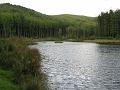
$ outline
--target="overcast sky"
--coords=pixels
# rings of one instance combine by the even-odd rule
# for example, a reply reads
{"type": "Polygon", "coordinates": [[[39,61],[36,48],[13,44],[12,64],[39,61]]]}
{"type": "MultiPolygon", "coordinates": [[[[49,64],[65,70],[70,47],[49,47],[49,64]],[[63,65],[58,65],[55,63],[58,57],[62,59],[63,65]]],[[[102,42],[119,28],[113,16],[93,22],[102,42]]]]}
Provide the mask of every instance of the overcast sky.
{"type": "Polygon", "coordinates": [[[120,9],[120,0],[0,0],[0,3],[9,3],[23,6],[29,8],[33,9],[39,12],[49,15],[65,14],[68,14],[83,15],[90,16],[96,16],[100,14],[100,12],[105,11],[107,11],[111,9],[116,10],[116,9],[120,9]]]}

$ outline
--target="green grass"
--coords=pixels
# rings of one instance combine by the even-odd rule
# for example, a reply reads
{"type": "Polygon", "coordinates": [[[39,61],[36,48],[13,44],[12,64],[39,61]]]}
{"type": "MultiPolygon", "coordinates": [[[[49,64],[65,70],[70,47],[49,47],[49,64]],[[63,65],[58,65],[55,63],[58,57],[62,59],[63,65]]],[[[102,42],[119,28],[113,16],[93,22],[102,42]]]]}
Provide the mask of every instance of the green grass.
{"type": "Polygon", "coordinates": [[[13,72],[8,70],[3,70],[1,67],[0,69],[0,90],[19,90],[19,87],[12,82],[13,74],[13,72]]]}

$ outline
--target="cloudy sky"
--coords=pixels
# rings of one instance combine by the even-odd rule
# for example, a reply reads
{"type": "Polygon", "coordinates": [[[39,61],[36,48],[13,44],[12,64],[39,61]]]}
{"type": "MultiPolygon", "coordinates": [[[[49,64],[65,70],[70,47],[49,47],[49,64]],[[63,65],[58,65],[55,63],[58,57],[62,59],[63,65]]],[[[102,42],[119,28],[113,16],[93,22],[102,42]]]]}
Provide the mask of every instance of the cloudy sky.
{"type": "Polygon", "coordinates": [[[70,14],[81,15],[92,16],[96,16],[100,14],[100,12],[105,11],[107,11],[111,9],[116,10],[116,9],[120,9],[120,0],[0,0],[0,3],[9,3],[19,5],[21,5],[25,7],[30,8],[42,13],[50,15],[65,14],[70,14]]]}

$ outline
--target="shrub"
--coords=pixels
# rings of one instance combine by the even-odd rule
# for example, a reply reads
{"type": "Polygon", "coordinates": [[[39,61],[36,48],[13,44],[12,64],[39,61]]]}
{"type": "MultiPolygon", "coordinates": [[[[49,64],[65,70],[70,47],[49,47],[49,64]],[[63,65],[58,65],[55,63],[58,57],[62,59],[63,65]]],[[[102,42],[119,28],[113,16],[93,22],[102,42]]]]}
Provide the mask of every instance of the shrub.
{"type": "MultiPolygon", "coordinates": [[[[45,88],[44,84],[40,81],[43,81],[43,78],[40,70],[41,66],[40,68],[40,63],[41,57],[37,49],[31,49],[27,47],[27,43],[21,39],[1,39],[0,42],[0,66],[5,69],[10,69],[14,71],[13,81],[21,87],[21,90],[42,90],[39,88],[45,88]],[[24,89],[23,87],[24,85],[24,89]]],[[[46,89],[41,89],[44,90],[46,89]]]]}

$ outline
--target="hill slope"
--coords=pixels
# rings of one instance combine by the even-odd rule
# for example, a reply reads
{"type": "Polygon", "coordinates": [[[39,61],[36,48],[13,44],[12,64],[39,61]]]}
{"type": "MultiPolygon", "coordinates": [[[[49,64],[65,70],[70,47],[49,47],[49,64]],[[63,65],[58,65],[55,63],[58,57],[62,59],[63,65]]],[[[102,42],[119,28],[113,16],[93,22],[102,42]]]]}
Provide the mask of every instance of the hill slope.
{"type": "Polygon", "coordinates": [[[57,19],[67,23],[69,23],[69,29],[80,31],[77,33],[80,33],[80,36],[84,37],[83,36],[85,37],[94,36],[95,34],[96,27],[97,19],[96,17],[83,16],[77,15],[63,14],[59,15],[52,16],[56,18],[57,18],[57,19]],[[83,32],[85,32],[85,35],[83,35],[83,32]]]}
{"type": "Polygon", "coordinates": [[[81,24],[86,26],[87,25],[91,25],[95,26],[96,24],[96,17],[83,16],[77,15],[66,14],[63,14],[59,15],[55,15],[53,16],[59,19],[67,22],[73,24],[71,25],[76,25],[74,24],[79,25],[81,24]]]}

